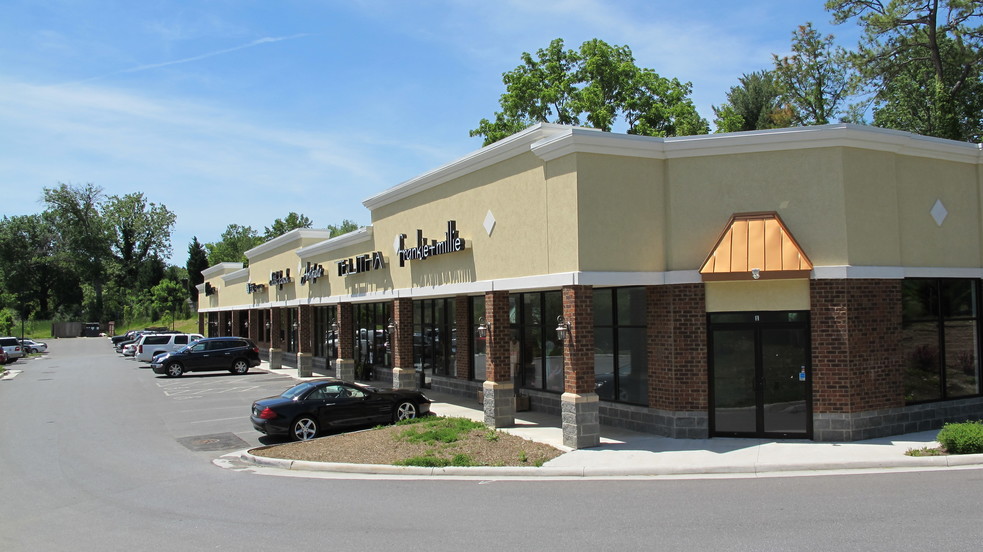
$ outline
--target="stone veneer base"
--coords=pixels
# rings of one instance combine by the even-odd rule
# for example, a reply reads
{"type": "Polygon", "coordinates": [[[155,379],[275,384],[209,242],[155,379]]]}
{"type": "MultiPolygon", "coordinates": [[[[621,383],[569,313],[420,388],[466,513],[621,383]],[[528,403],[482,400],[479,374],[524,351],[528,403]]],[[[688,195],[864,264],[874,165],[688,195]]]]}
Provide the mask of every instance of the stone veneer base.
{"type": "Polygon", "coordinates": [[[983,397],[970,398],[913,405],[903,407],[849,414],[813,414],[813,441],[855,441],[940,429],[944,423],[983,419],[983,397]]]}

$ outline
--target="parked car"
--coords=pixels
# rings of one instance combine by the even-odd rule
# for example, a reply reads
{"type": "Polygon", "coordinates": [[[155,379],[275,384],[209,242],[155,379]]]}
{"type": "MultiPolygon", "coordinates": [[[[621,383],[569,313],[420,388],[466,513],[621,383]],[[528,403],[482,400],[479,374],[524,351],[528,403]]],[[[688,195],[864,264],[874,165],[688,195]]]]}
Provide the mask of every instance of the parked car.
{"type": "Polygon", "coordinates": [[[136,352],[137,347],[136,342],[128,343],[123,346],[120,352],[125,357],[134,357],[136,352]]]}
{"type": "Polygon", "coordinates": [[[268,435],[285,435],[294,440],[304,441],[314,438],[326,427],[363,426],[409,419],[429,413],[431,401],[419,391],[403,389],[383,389],[331,379],[305,381],[292,387],[277,396],[257,400],[252,404],[251,421],[255,430],[268,435]]]}
{"type": "Polygon", "coordinates": [[[0,337],[0,345],[7,355],[8,359],[6,362],[13,362],[25,356],[25,353],[19,341],[16,337],[0,337]]]}
{"type": "Polygon", "coordinates": [[[136,352],[135,357],[137,361],[146,362],[150,363],[156,355],[178,350],[204,337],[202,334],[149,334],[141,336],[136,343],[136,352]]]}
{"type": "Polygon", "coordinates": [[[47,348],[47,344],[43,342],[35,341],[28,339],[22,339],[20,342],[23,349],[27,353],[41,353],[46,352],[47,348]]]}
{"type": "Polygon", "coordinates": [[[201,339],[185,348],[154,357],[151,364],[153,371],[158,374],[165,374],[170,377],[177,377],[186,372],[227,370],[235,374],[246,374],[249,368],[260,365],[259,350],[253,341],[238,337],[218,337],[201,339]]]}
{"type": "Polygon", "coordinates": [[[6,365],[8,361],[8,357],[5,351],[1,348],[0,349],[0,365],[6,365]]]}

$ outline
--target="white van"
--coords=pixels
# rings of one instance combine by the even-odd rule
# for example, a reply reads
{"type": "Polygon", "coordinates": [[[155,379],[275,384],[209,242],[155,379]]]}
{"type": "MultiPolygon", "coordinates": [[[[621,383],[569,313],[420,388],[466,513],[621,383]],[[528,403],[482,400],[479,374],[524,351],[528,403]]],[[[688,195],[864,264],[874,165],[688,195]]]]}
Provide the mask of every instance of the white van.
{"type": "Polygon", "coordinates": [[[157,354],[175,351],[184,347],[193,342],[204,337],[200,334],[148,334],[140,337],[136,344],[135,360],[149,363],[153,358],[157,354]]]}

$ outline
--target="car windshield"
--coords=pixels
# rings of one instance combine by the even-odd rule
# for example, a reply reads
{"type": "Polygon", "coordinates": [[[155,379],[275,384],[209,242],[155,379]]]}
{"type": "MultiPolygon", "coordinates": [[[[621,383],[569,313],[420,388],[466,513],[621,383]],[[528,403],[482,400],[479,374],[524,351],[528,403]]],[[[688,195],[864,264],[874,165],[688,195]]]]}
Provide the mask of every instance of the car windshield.
{"type": "Polygon", "coordinates": [[[293,399],[305,393],[309,390],[314,387],[314,384],[310,382],[304,382],[286,390],[280,395],[282,398],[293,399]]]}

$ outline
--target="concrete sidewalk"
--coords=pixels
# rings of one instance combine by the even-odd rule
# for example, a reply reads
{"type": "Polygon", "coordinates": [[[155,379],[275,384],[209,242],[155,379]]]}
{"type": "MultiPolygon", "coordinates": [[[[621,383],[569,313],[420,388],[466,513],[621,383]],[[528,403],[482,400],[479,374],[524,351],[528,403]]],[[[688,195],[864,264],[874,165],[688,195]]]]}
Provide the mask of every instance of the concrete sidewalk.
{"type": "MultiPolygon", "coordinates": [[[[567,452],[540,467],[426,468],[349,464],[314,463],[256,457],[244,452],[230,455],[243,462],[257,466],[305,471],[391,476],[444,476],[478,478],[519,477],[601,478],[609,477],[696,476],[746,476],[830,473],[859,470],[939,469],[957,467],[983,467],[983,454],[915,457],[904,455],[907,450],[939,446],[934,440],[938,431],[932,431],[847,443],[821,443],[799,440],[738,439],[732,438],[694,439],[673,439],[606,426],[601,427],[601,446],[573,451],[563,445],[559,416],[536,412],[518,412],[515,426],[501,430],[530,440],[548,444],[567,452]]],[[[433,402],[431,409],[436,415],[460,417],[483,421],[481,406],[476,400],[425,390],[433,402]]],[[[286,368],[270,372],[296,377],[296,369],[286,368]]]]}

